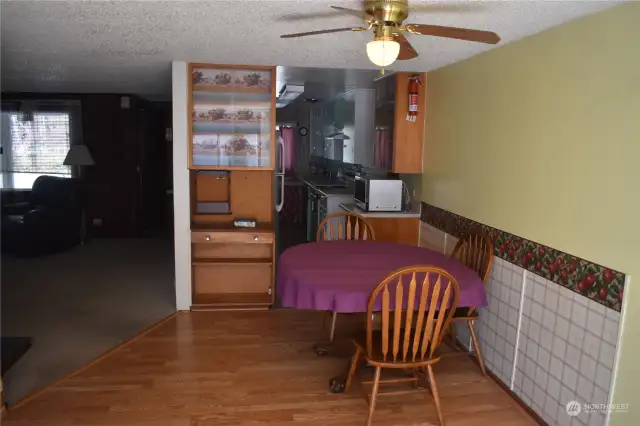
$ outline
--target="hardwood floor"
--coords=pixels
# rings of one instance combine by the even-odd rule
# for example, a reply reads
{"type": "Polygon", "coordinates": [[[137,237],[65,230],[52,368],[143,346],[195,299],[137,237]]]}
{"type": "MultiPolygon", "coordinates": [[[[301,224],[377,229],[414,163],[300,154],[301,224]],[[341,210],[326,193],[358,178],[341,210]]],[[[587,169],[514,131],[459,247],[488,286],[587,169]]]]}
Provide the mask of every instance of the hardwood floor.
{"type": "MultiPolygon", "coordinates": [[[[180,313],[127,345],[114,351],[96,363],[66,379],[22,405],[9,410],[2,423],[6,426],[46,425],[51,426],[156,426],[363,425],[367,415],[367,405],[358,386],[354,385],[350,394],[331,394],[328,390],[328,379],[343,372],[349,360],[317,357],[311,347],[321,333],[318,329],[321,313],[282,310],[259,312],[202,312],[180,313]]],[[[535,421],[492,381],[484,376],[468,357],[452,357],[444,360],[434,367],[447,426],[464,425],[536,425],[535,421]]],[[[437,420],[433,399],[423,391],[408,395],[380,397],[373,425],[408,426],[434,425],[437,420]]]]}

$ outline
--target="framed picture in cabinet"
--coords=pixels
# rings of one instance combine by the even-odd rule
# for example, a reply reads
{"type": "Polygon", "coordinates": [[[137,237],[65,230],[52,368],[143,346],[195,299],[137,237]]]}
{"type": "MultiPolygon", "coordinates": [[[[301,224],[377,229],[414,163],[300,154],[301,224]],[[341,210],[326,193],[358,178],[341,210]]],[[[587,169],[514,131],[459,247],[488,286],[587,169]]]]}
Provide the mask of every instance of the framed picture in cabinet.
{"type": "Polygon", "coordinates": [[[275,67],[252,67],[225,65],[191,64],[190,101],[190,167],[194,169],[250,169],[273,170],[275,163],[275,67]]]}

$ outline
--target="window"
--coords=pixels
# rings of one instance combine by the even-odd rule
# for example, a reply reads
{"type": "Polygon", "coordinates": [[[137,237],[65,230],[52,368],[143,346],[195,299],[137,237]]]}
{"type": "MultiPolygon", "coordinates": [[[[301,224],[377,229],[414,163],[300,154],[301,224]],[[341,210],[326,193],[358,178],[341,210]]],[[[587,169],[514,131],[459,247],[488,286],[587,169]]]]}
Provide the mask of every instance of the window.
{"type": "Polygon", "coordinates": [[[2,177],[1,187],[5,188],[30,189],[38,176],[45,175],[72,176],[71,166],[62,165],[72,142],[72,117],[70,112],[64,111],[45,111],[29,112],[7,111],[2,113],[2,159],[1,163],[2,177]]]}

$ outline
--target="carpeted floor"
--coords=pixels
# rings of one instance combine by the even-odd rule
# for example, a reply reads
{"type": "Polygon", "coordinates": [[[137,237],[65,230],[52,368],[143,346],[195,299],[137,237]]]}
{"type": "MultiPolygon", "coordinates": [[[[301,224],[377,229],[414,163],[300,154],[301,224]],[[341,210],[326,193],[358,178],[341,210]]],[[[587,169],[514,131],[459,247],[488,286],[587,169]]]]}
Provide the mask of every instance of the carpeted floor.
{"type": "Polygon", "coordinates": [[[171,242],[159,239],[98,239],[67,252],[45,257],[30,259],[2,258],[2,273],[1,290],[2,336],[27,336],[32,338],[32,346],[26,353],[3,377],[5,400],[11,404],[53,382],[85,364],[111,348],[175,311],[174,275],[171,242]]]}

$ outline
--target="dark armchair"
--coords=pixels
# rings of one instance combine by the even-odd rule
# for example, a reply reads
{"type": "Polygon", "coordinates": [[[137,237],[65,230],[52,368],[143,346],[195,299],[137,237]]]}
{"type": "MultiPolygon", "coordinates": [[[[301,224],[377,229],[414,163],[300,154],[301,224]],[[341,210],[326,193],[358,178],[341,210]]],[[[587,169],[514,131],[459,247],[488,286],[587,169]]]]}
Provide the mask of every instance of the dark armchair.
{"type": "Polygon", "coordinates": [[[2,217],[2,252],[19,256],[34,256],[62,251],[73,247],[81,242],[82,224],[82,212],[79,187],[77,179],[49,176],[40,176],[34,182],[28,203],[3,206],[2,217]]]}

